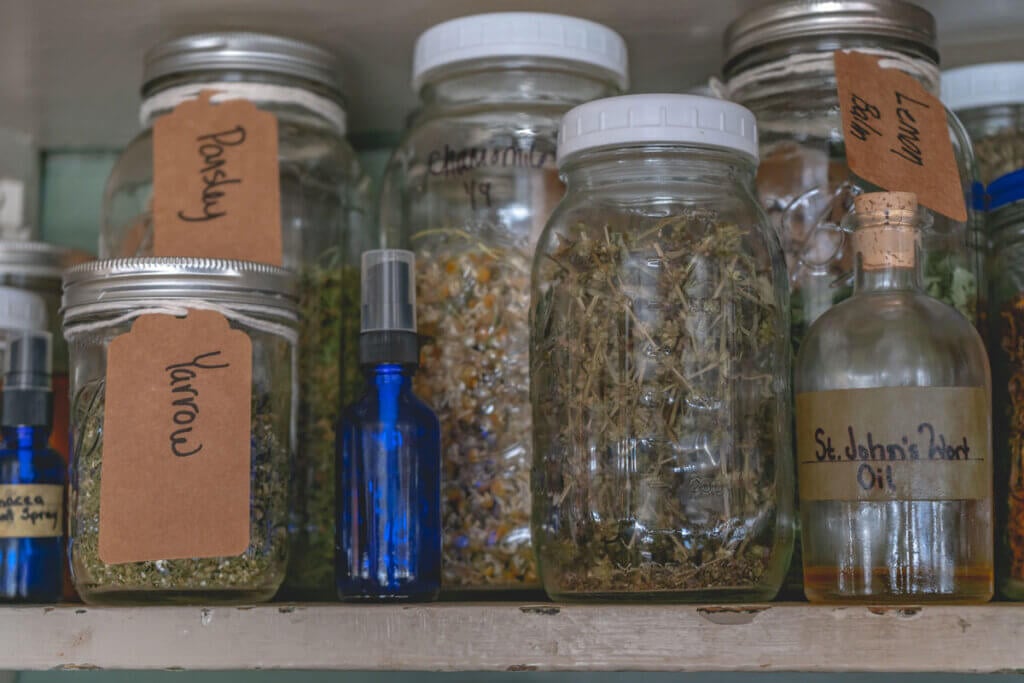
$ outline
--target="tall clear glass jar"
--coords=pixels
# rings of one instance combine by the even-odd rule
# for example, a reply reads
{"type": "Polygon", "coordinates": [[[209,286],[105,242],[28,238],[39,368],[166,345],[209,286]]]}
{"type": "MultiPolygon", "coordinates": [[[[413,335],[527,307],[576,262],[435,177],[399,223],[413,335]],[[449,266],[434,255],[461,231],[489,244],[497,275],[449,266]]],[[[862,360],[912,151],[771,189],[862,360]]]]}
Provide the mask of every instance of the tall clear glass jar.
{"type": "Polygon", "coordinates": [[[986,186],[1002,176],[1024,167],[1024,62],[1004,62],[969,66],[942,72],[942,98],[945,105],[956,113],[971,138],[977,162],[979,180],[986,186]]]}
{"type": "Polygon", "coordinates": [[[544,588],[553,599],[704,600],[768,600],[779,590],[789,561],[793,535],[793,498],[788,291],[780,243],[752,192],[758,152],[754,115],[734,103],[688,95],[636,95],[597,101],[576,108],[564,117],[559,142],[559,163],[568,191],[542,234],[534,263],[531,317],[531,383],[534,423],[533,532],[544,588]]]}
{"type": "Polygon", "coordinates": [[[993,380],[994,464],[995,511],[999,556],[997,579],[1001,593],[1009,599],[1024,600],[1024,170],[1018,170],[1002,177],[989,185],[991,207],[988,219],[992,248],[989,266],[992,331],[989,347],[993,380]]]}
{"type": "Polygon", "coordinates": [[[443,453],[444,592],[539,590],[529,531],[531,439],[528,374],[528,320],[530,269],[536,238],[564,190],[554,165],[559,118],[576,104],[619,92],[627,83],[625,44],[615,32],[592,22],[556,15],[525,13],[494,13],[456,19],[431,28],[417,40],[412,87],[420,94],[420,107],[387,167],[380,196],[380,222],[386,241],[408,246],[416,253],[418,326],[423,342],[415,392],[434,408],[441,422],[443,453]]]}
{"type": "MultiPolygon", "coordinates": [[[[794,345],[798,346],[809,325],[834,304],[848,297],[852,290],[853,255],[839,223],[857,193],[878,189],[853,174],[847,166],[832,53],[840,49],[857,50],[884,57],[883,65],[906,72],[937,96],[940,87],[934,18],[926,10],[901,0],[783,0],[749,12],[730,25],[725,34],[725,85],[729,98],[751,109],[757,117],[761,138],[761,162],[757,182],[759,196],[782,240],[790,278],[794,345]]],[[[927,292],[952,306],[983,328],[985,290],[982,269],[985,256],[982,217],[973,207],[974,160],[969,138],[957,118],[948,111],[949,131],[968,209],[968,220],[962,224],[937,214],[923,238],[924,282],[927,292]]]]}
{"type": "MultiPolygon", "coordinates": [[[[68,505],[70,562],[74,584],[83,600],[93,603],[248,602],[270,600],[284,579],[288,555],[288,490],[298,404],[294,390],[298,332],[297,295],[294,275],[280,268],[247,262],[189,258],[134,258],[99,261],[71,268],[64,276],[63,327],[70,351],[71,439],[71,482],[68,505]],[[244,552],[236,556],[183,558],[117,563],[104,562],[100,549],[104,450],[109,348],[113,340],[131,331],[140,316],[154,314],[184,317],[197,310],[215,310],[250,338],[252,351],[251,430],[246,448],[250,453],[249,542],[244,552]]],[[[142,478],[150,475],[140,469],[135,476],[142,478]]],[[[166,533],[165,529],[154,528],[152,534],[166,533]]]]}
{"type": "Polygon", "coordinates": [[[345,138],[346,118],[336,59],[331,53],[300,41],[245,32],[191,35],[159,45],[145,55],[140,117],[144,130],[127,146],[112,171],[105,191],[99,251],[101,258],[152,255],[151,201],[153,178],[152,126],[155,120],[205,89],[218,91],[211,101],[246,99],[277,117],[283,265],[300,277],[300,416],[292,530],[294,552],[287,587],[292,597],[308,599],[333,597],[334,499],[333,422],[343,406],[342,398],[358,396],[362,382],[357,359],[359,256],[364,249],[376,246],[367,213],[368,201],[355,153],[345,138]],[[346,378],[348,384],[339,388],[339,374],[346,378]]]}

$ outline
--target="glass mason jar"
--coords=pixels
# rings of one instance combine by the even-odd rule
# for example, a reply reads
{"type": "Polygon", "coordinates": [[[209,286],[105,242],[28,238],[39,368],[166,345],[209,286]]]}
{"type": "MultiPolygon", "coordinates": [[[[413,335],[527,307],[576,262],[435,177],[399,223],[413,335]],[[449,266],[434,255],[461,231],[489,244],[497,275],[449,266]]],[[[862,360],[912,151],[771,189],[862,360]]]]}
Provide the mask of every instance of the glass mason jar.
{"type": "Polygon", "coordinates": [[[461,18],[435,26],[422,35],[416,45],[413,82],[422,104],[387,167],[380,196],[380,221],[386,242],[410,247],[416,254],[418,324],[423,343],[414,391],[436,410],[442,428],[444,556],[443,591],[539,590],[529,531],[531,439],[528,374],[528,323],[530,267],[537,238],[550,212],[564,192],[554,164],[558,123],[562,115],[576,104],[619,92],[626,84],[626,46],[616,33],[592,22],[551,14],[499,13],[461,18]]]}
{"type": "Polygon", "coordinates": [[[820,601],[889,602],[986,602],[993,594],[993,532],[990,368],[984,344],[977,330],[958,312],[925,293],[920,268],[920,234],[932,216],[919,208],[914,194],[900,192],[861,194],[847,220],[855,257],[854,296],[829,310],[811,326],[795,362],[795,382],[804,589],[809,600],[820,601]]]}
{"type": "MultiPolygon", "coordinates": [[[[757,181],[758,194],[781,238],[790,277],[793,335],[796,348],[811,323],[833,305],[852,293],[853,253],[838,223],[851,206],[853,195],[878,189],[851,173],[846,161],[833,58],[834,50],[850,49],[884,57],[884,65],[908,73],[934,94],[938,94],[939,76],[934,17],[923,9],[900,0],[784,0],[746,13],[726,30],[724,74],[729,98],[751,109],[757,117],[761,140],[761,161],[757,181]]],[[[926,292],[954,307],[983,329],[985,287],[982,272],[984,253],[982,217],[973,209],[974,162],[969,138],[956,117],[947,111],[951,138],[967,206],[968,221],[960,224],[936,213],[930,229],[923,235],[924,281],[926,292]]]]}
{"type": "Polygon", "coordinates": [[[986,186],[1002,176],[1024,167],[1024,62],[1006,62],[967,66],[942,73],[942,96],[944,104],[954,111],[964,126],[972,141],[980,180],[986,186]]]}
{"type": "Polygon", "coordinates": [[[999,557],[997,576],[1001,593],[1009,599],[1024,600],[1024,169],[1001,177],[989,186],[990,210],[988,221],[992,246],[990,264],[990,297],[992,328],[989,349],[992,365],[993,386],[994,458],[995,469],[994,480],[999,557]]]}
{"type": "Polygon", "coordinates": [[[345,403],[360,394],[362,381],[357,359],[359,258],[363,250],[377,245],[371,234],[365,183],[354,152],[345,138],[346,119],[336,60],[330,53],[309,44],[272,36],[243,33],[189,35],[160,45],[146,54],[140,114],[143,130],[127,147],[112,170],[105,192],[99,257],[152,256],[151,200],[153,176],[152,126],[155,120],[205,89],[218,90],[213,102],[244,98],[277,117],[283,260],[284,267],[298,273],[300,284],[300,416],[292,528],[293,556],[286,588],[292,597],[309,599],[333,597],[334,493],[333,424],[345,403]],[[345,380],[339,388],[339,373],[345,380]]]}
{"type": "Polygon", "coordinates": [[[288,553],[288,513],[289,455],[293,451],[297,402],[294,389],[298,316],[295,276],[280,268],[247,262],[188,258],[135,258],[99,261],[74,267],[64,275],[63,324],[70,351],[71,431],[72,444],[69,504],[69,553],[74,584],[84,601],[96,603],[180,602],[251,602],[271,599],[284,579],[288,553]],[[219,311],[234,329],[245,331],[252,343],[250,543],[240,556],[161,560],[110,564],[101,561],[99,549],[105,406],[108,349],[113,339],[130,331],[136,318],[153,312],[181,317],[194,308],[219,311]]]}
{"type": "Polygon", "coordinates": [[[781,247],[752,191],[758,154],[755,119],[747,109],[725,101],[686,95],[636,95],[591,102],[571,111],[562,123],[558,163],[568,191],[542,234],[534,263],[531,317],[531,385],[534,423],[533,534],[544,588],[553,599],[702,600],[770,600],[779,589],[789,561],[793,535],[793,497],[788,290],[781,247]]]}

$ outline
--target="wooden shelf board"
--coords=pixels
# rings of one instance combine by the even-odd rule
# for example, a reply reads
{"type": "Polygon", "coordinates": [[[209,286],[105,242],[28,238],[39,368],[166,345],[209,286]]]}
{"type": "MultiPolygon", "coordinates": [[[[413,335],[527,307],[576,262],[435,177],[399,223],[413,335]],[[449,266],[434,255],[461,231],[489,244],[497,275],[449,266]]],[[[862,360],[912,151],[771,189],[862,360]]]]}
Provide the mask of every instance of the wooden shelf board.
{"type": "Polygon", "coordinates": [[[274,604],[249,607],[141,607],[33,606],[0,608],[0,629],[7,646],[0,651],[0,670],[81,669],[320,669],[343,670],[490,671],[722,671],[1003,672],[1024,670],[1024,605],[868,607],[813,606],[792,603],[735,606],[679,606],[438,603],[429,605],[274,604]]]}

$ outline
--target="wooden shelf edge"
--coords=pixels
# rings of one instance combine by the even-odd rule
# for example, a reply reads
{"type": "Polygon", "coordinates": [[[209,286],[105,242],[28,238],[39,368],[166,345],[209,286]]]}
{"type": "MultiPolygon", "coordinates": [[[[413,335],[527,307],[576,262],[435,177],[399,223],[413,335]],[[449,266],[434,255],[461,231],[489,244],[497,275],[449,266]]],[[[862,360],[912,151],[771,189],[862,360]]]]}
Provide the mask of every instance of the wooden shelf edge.
{"type": "Polygon", "coordinates": [[[846,607],[780,603],[757,605],[699,606],[578,605],[489,603],[444,603],[427,605],[274,604],[249,607],[141,607],[33,606],[0,608],[0,631],[9,645],[0,651],[0,670],[81,669],[290,669],[468,671],[610,671],[1003,672],[1024,670],[1022,636],[1024,605],[1000,604],[969,606],[846,607]]]}

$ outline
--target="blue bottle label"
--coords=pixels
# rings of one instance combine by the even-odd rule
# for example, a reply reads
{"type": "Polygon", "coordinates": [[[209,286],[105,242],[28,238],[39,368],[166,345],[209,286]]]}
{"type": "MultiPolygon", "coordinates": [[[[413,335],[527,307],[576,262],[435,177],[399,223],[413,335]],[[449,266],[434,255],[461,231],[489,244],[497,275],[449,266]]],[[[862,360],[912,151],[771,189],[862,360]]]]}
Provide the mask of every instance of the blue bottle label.
{"type": "Polygon", "coordinates": [[[60,537],[63,533],[64,497],[64,489],[63,485],[41,484],[20,484],[16,485],[0,485],[0,538],[39,538],[60,537]]]}

